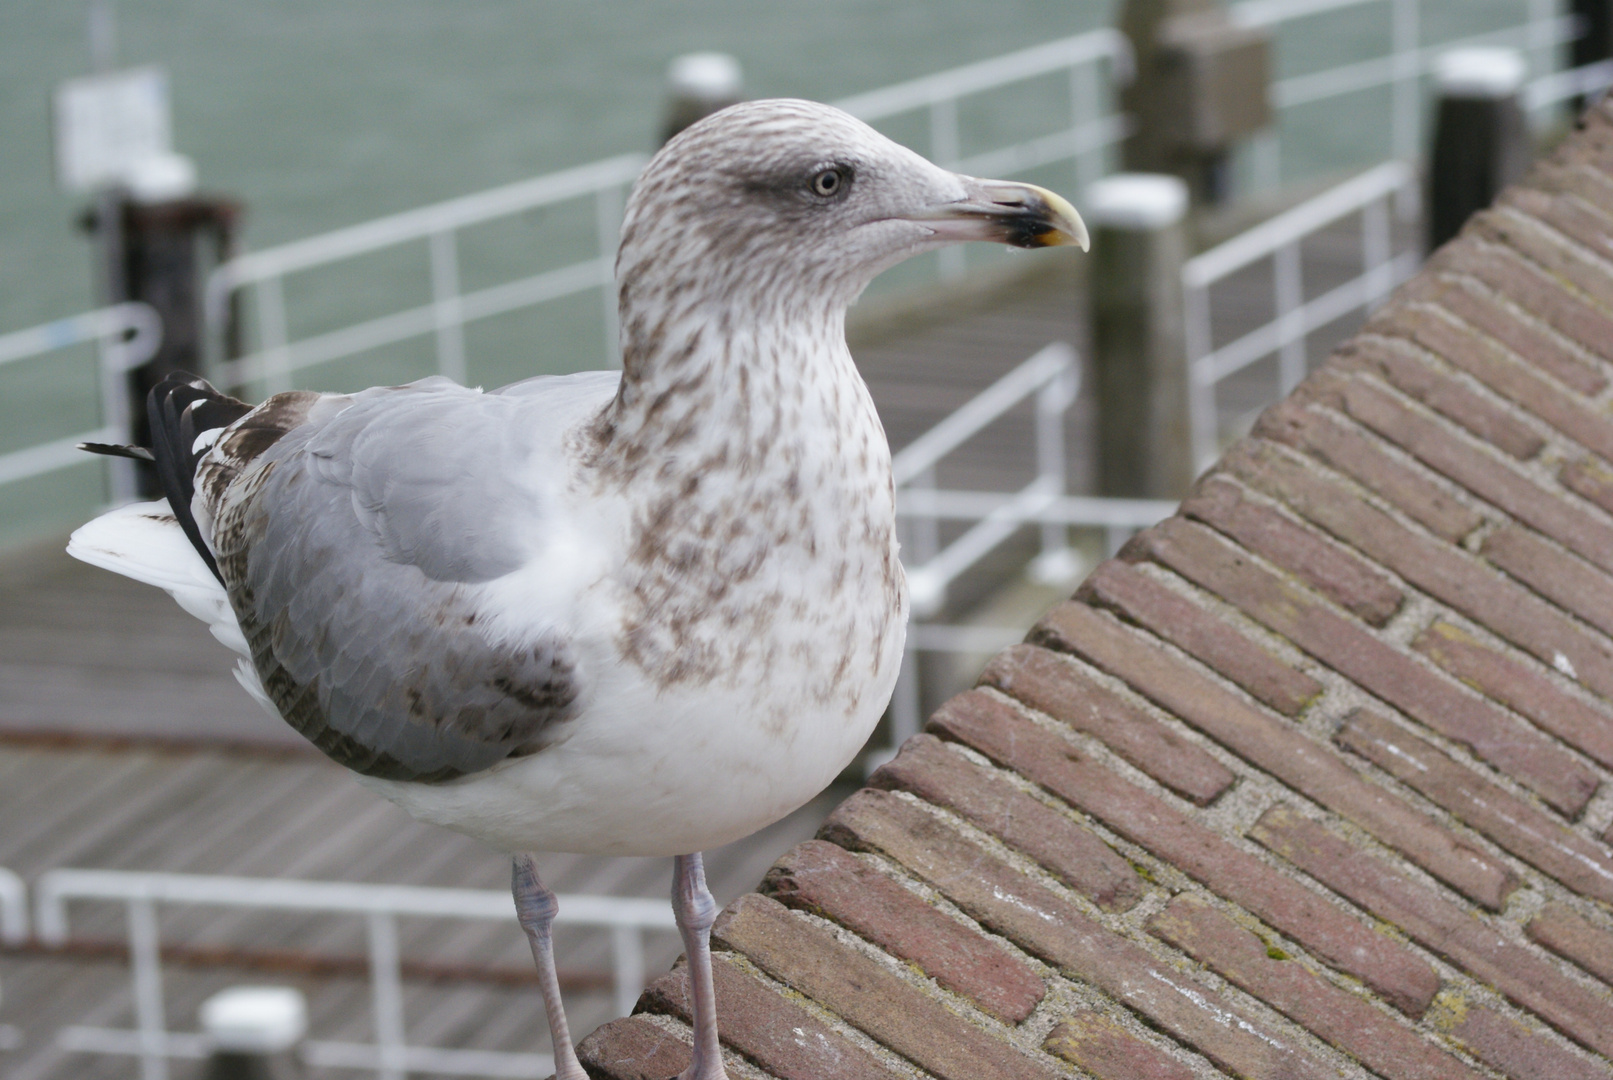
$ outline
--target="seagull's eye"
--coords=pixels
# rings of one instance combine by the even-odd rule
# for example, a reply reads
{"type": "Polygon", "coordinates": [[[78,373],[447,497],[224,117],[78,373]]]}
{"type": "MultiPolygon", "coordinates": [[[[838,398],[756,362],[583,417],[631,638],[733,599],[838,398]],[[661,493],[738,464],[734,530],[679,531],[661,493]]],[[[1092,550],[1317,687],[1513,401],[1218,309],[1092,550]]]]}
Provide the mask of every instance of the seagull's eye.
{"type": "Polygon", "coordinates": [[[839,168],[831,168],[820,171],[812,178],[810,186],[815,195],[825,198],[833,197],[840,192],[847,178],[839,168]]]}

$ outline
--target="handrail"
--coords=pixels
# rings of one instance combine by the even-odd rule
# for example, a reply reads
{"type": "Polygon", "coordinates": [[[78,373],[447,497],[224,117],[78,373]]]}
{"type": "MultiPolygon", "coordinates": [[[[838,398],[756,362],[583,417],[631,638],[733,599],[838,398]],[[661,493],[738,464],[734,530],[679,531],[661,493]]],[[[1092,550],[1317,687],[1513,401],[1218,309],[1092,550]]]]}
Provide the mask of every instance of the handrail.
{"type": "Polygon", "coordinates": [[[1364,172],[1276,216],[1185,262],[1182,271],[1184,285],[1196,288],[1207,286],[1305,236],[1340,219],[1389,194],[1403,191],[1416,180],[1416,173],[1409,164],[1391,161],[1364,172]]]}
{"type": "Polygon", "coordinates": [[[1074,369],[1075,351],[1068,343],[1054,342],[1039,350],[893,456],[892,467],[894,482],[898,487],[908,484],[979,431],[1046,385],[1062,372],[1074,369]]]}
{"type": "Polygon", "coordinates": [[[208,311],[214,315],[220,314],[224,296],[237,287],[340,259],[374,251],[528,209],[593,194],[600,189],[633,181],[647,160],[642,154],[624,154],[406,211],[251,253],[243,254],[213,269],[207,284],[208,311]]]}
{"type": "Polygon", "coordinates": [[[139,302],[126,302],[64,318],[0,336],[0,365],[92,341],[109,341],[114,350],[114,355],[126,370],[144,363],[154,355],[162,340],[161,317],[149,305],[139,302]],[[135,336],[127,341],[117,340],[125,332],[132,332],[135,336]]]}
{"type": "MultiPolygon", "coordinates": [[[[624,193],[644,164],[644,156],[627,154],[239,256],[212,271],[205,289],[209,339],[216,347],[232,295],[250,285],[259,322],[258,341],[246,357],[224,361],[215,373],[232,385],[263,378],[270,392],[289,388],[294,370],[435,332],[438,371],[463,382],[467,377],[463,328],[467,322],[600,288],[608,363],[614,362],[615,304],[611,288],[616,232],[624,193]],[[420,239],[430,241],[431,301],[310,337],[292,340],[283,283],[286,274],[420,239]],[[468,225],[552,202],[592,195],[596,200],[597,254],[562,267],[461,295],[456,232],[468,225]]],[[[1105,107],[1095,64],[1107,60],[1119,80],[1129,79],[1134,61],[1126,37],[1114,29],[1099,29],[840,100],[839,106],[870,121],[921,108],[930,109],[930,157],[951,168],[1009,174],[1063,161],[1078,162],[1083,182],[1095,178],[1100,164],[1094,153],[1121,140],[1128,130],[1122,118],[1098,113],[1105,107]],[[961,154],[957,104],[961,97],[1065,70],[1070,71],[1071,122],[1059,130],[971,156],[961,154]]],[[[942,275],[955,277],[964,267],[962,251],[952,248],[939,254],[942,275]]]]}
{"type": "Polygon", "coordinates": [[[1388,201],[1416,198],[1417,172],[1404,162],[1387,162],[1353,178],[1184,263],[1181,276],[1184,297],[1189,413],[1195,467],[1208,467],[1218,447],[1215,383],[1272,353],[1278,354],[1279,396],[1288,393],[1304,377],[1307,361],[1305,342],[1308,334],[1352,311],[1377,304],[1414,271],[1420,259],[1412,253],[1393,254],[1388,201]],[[1274,319],[1217,348],[1212,342],[1209,287],[1264,258],[1276,258],[1274,319]],[[1353,214],[1362,213],[1362,273],[1319,297],[1304,300],[1299,245],[1304,238],[1353,214]]]}
{"type": "MultiPolygon", "coordinates": [[[[357,914],[382,913],[411,916],[514,920],[513,896],[507,891],[131,871],[68,869],[47,870],[35,883],[36,930],[42,943],[55,947],[68,941],[67,900],[74,899],[108,899],[357,914]]],[[[649,930],[677,929],[668,901],[589,895],[565,895],[557,898],[561,909],[554,919],[557,925],[631,926],[649,930]]]]}
{"type": "MultiPolygon", "coordinates": [[[[0,455],[0,485],[37,476],[89,460],[75,448],[82,442],[122,442],[129,437],[129,404],[125,374],[149,360],[159,348],[163,334],[162,320],[153,307],[141,302],[125,302],[0,336],[0,366],[95,341],[102,426],[0,455]]],[[[129,461],[109,461],[112,497],[117,501],[134,495],[134,475],[129,461]]]]}
{"type": "Polygon", "coordinates": [[[1130,82],[1136,65],[1129,39],[1117,29],[1103,28],[1010,53],[838,100],[835,106],[865,121],[876,120],[1071,67],[1101,58],[1113,61],[1118,83],[1130,82]]]}
{"type": "MultiPolygon", "coordinates": [[[[57,1045],[71,1051],[139,1056],[144,1080],[167,1080],[167,1057],[203,1057],[208,1047],[198,1035],[167,1031],[162,983],[158,902],[361,915],[366,920],[375,1042],[308,1041],[302,1048],[303,1059],[312,1066],[373,1069],[382,1080],[401,1080],[412,1071],[483,1076],[541,1076],[554,1067],[550,1055],[412,1046],[406,1042],[397,916],[415,916],[514,921],[513,897],[505,891],[105,870],[55,869],[42,874],[35,885],[37,933],[44,944],[60,947],[68,941],[67,902],[73,899],[121,900],[126,906],[136,1027],[132,1030],[72,1025],[58,1032],[57,1045]]],[[[645,973],[641,932],[677,928],[668,901],[571,895],[558,897],[556,924],[605,926],[611,929],[617,1011],[625,1016],[641,991],[645,973]]]]}
{"type": "Polygon", "coordinates": [[[1546,75],[1533,81],[1524,89],[1523,102],[1525,110],[1534,111],[1578,96],[1588,96],[1607,89],[1613,82],[1613,58],[1546,75]]]}

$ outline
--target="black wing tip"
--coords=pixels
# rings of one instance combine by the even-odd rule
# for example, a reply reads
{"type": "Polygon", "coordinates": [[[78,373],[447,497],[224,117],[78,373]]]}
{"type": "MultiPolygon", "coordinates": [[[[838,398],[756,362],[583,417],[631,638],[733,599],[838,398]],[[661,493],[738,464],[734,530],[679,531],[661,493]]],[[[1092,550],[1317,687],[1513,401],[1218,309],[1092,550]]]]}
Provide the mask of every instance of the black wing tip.
{"type": "Polygon", "coordinates": [[[78,450],[100,455],[118,457],[150,462],[154,462],[155,458],[151,450],[145,447],[91,442],[82,442],[75,445],[78,450]]]}
{"type": "Polygon", "coordinates": [[[154,464],[162,490],[187,537],[217,578],[223,581],[212,553],[203,540],[191,511],[196,466],[199,456],[193,448],[200,431],[226,426],[252,410],[250,406],[215,390],[206,380],[188,372],[176,371],[169,374],[150,391],[147,398],[147,410],[152,435],[154,464]]]}

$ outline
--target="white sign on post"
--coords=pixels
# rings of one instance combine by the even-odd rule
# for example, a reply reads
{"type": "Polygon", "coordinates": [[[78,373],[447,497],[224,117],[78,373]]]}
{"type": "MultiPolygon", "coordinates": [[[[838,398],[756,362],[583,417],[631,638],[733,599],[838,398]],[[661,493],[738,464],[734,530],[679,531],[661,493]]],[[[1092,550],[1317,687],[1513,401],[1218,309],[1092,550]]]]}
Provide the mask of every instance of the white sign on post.
{"type": "Polygon", "coordinates": [[[148,163],[173,158],[168,81],[166,72],[160,67],[151,66],[66,80],[54,94],[54,129],[57,184],[71,192],[89,192],[113,184],[128,184],[148,163]]]}

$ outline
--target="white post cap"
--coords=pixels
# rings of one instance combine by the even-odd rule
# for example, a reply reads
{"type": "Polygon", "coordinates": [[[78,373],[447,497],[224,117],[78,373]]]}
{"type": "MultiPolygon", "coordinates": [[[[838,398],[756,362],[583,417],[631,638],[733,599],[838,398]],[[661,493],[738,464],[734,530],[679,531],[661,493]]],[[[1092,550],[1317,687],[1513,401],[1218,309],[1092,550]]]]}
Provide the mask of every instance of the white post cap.
{"type": "Polygon", "coordinates": [[[742,86],[742,69],[738,60],[730,54],[715,52],[699,52],[679,56],[670,63],[667,74],[668,86],[675,95],[702,100],[727,100],[738,96],[742,86]]]}
{"type": "Polygon", "coordinates": [[[1141,173],[1119,173],[1100,180],[1087,187],[1082,208],[1084,218],[1091,226],[1149,230],[1164,228],[1179,223],[1186,214],[1189,203],[1189,190],[1183,179],[1167,174],[1141,173]]]}
{"type": "Polygon", "coordinates": [[[302,1039],[307,1030],[307,1009],[303,994],[294,988],[277,986],[237,986],[220,991],[204,1001],[199,1010],[199,1018],[204,1034],[215,1049],[233,1053],[272,1054],[290,1049],[302,1039]]]}
{"type": "Polygon", "coordinates": [[[159,203],[186,197],[194,193],[197,187],[197,171],[193,161],[184,155],[168,152],[144,156],[130,164],[123,179],[133,199],[140,203],[159,203]]]}
{"type": "Polygon", "coordinates": [[[1517,49],[1501,47],[1467,47],[1448,51],[1438,57],[1434,65],[1437,90],[1442,96],[1495,99],[1510,97],[1520,91],[1525,81],[1527,70],[1523,54],[1517,49]]]}

